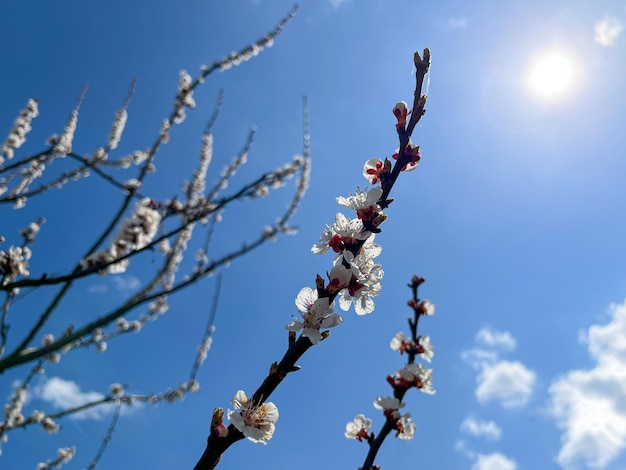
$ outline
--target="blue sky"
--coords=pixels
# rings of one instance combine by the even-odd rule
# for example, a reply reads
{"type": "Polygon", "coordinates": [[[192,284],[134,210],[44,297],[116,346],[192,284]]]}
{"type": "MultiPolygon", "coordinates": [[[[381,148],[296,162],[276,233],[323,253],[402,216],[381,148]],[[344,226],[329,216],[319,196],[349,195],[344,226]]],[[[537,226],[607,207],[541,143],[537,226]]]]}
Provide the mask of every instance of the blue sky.
{"type": "MultiPolygon", "coordinates": [[[[621,1],[423,2],[401,1],[318,0],[301,2],[300,10],[271,48],[237,68],[212,76],[194,95],[198,105],[172,134],[144,191],[159,200],[173,196],[194,167],[202,133],[220,88],[224,88],[224,105],[216,125],[211,181],[239,150],[251,125],[258,128],[248,162],[232,187],[285,162],[301,150],[301,96],[309,96],[313,179],[294,220],[300,232],[267,245],[223,270],[223,285],[212,349],[198,377],[202,389],[178,404],[137,407],[123,414],[99,468],[192,468],[204,449],[212,408],[227,407],[238,388],[251,394],[286,348],[285,326],[297,312],[293,303],[298,292],[331,267],[331,255],[316,257],[309,250],[339,209],[334,200],[368,184],[360,175],[364,160],[389,156],[398,144],[391,109],[398,100],[412,100],[412,51],[429,47],[433,53],[427,112],[412,136],[423,152],[419,169],[401,176],[380,237],[383,289],[370,316],[342,313],[344,322],[300,360],[301,371],[289,377],[271,397],[281,413],[275,434],[266,447],[242,440],[227,452],[218,468],[357,468],[363,462],[368,446],[344,438],[345,424],[361,412],[373,419],[376,431],[384,421],[371,402],[392,392],[384,377],[404,364],[388,344],[397,331],[406,330],[408,282],[414,272],[428,278],[420,293],[437,305],[437,313],[419,325],[436,346],[432,367],[437,395],[407,394],[405,409],[413,414],[418,429],[414,441],[387,440],[376,462],[384,468],[476,469],[626,469],[626,246],[626,174],[623,151],[626,3],[621,1]],[[571,64],[571,82],[562,92],[547,96],[534,87],[531,77],[538,60],[557,53],[571,64]]],[[[29,98],[38,97],[40,114],[19,157],[42,150],[47,136],[61,131],[85,82],[89,87],[81,108],[74,150],[85,155],[103,143],[132,78],[138,78],[127,127],[116,156],[150,145],[171,108],[181,68],[196,76],[201,64],[208,64],[261,37],[293,6],[289,1],[172,2],[72,1],[4,2],[0,6],[0,129],[8,130],[29,98]]],[[[156,392],[185,381],[206,321],[216,281],[209,279],[171,299],[170,311],[139,334],[110,342],[104,355],[91,350],[68,354],[39,378],[26,407],[55,411],[61,387],[70,401],[91,393],[105,393],[112,382],[131,384],[133,393],[156,392]]],[[[17,231],[41,214],[47,221],[36,241],[31,267],[33,274],[67,272],[119,200],[119,195],[91,176],[29,204],[20,212],[0,205],[1,250],[19,242],[17,231]]],[[[37,429],[11,432],[0,457],[3,470],[34,468],[64,446],[77,445],[77,455],[65,468],[83,468],[91,461],[110,422],[110,410],[62,420],[62,431],[51,437],[37,429]]],[[[152,264],[148,258],[123,275],[83,280],[48,327],[55,335],[129,296],[143,281],[152,264]]],[[[216,232],[212,249],[222,253],[252,238],[282,211],[289,188],[266,200],[232,206],[216,232]]],[[[10,315],[13,332],[25,330],[51,293],[47,290],[25,298],[10,315]]],[[[20,367],[1,376],[0,395],[4,401],[29,369],[20,367]]]]}

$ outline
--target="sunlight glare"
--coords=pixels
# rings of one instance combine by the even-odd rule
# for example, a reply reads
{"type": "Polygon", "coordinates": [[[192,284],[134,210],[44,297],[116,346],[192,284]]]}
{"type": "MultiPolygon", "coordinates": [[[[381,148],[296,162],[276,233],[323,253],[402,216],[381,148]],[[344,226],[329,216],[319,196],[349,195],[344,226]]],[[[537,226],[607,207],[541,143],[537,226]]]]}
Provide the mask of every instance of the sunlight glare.
{"type": "Polygon", "coordinates": [[[551,55],[543,58],[536,64],[533,70],[531,79],[533,84],[538,91],[546,95],[552,95],[565,91],[570,83],[573,73],[573,68],[571,62],[563,56],[557,55],[551,55]]]}

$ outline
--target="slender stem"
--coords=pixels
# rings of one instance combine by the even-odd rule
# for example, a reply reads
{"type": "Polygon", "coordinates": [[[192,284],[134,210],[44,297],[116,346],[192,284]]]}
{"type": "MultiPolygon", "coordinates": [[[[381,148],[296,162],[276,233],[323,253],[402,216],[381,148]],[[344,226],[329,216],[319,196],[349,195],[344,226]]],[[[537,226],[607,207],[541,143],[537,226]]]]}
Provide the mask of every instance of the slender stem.
{"type": "Polygon", "coordinates": [[[103,454],[106,449],[108,444],[112,438],[114,431],[120,415],[121,409],[121,402],[118,400],[116,404],[116,409],[106,434],[98,451],[94,458],[87,468],[87,470],[91,470],[95,469],[103,454]]]}

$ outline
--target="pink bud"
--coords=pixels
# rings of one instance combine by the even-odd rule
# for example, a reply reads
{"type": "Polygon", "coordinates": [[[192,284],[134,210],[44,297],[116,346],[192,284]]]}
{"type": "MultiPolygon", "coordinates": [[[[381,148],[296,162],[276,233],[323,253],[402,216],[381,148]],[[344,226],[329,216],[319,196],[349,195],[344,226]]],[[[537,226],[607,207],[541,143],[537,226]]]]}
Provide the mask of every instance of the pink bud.
{"type": "Polygon", "coordinates": [[[394,107],[392,111],[396,117],[398,121],[397,126],[402,126],[402,127],[406,126],[406,121],[407,115],[411,112],[408,108],[407,103],[403,101],[399,101],[394,107]]]}

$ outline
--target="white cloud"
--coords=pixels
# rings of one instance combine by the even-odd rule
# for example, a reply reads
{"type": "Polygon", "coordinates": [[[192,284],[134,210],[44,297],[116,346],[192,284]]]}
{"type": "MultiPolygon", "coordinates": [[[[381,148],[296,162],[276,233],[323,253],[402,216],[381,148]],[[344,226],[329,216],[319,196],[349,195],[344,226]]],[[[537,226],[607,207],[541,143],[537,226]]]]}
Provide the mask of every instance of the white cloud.
{"type": "Polygon", "coordinates": [[[475,341],[480,345],[504,351],[513,351],[516,347],[516,341],[509,331],[502,332],[494,329],[488,326],[484,326],[475,334],[475,341]]]}
{"type": "MultiPolygon", "coordinates": [[[[125,274],[127,275],[116,275],[110,277],[110,281],[115,289],[120,292],[124,293],[138,289],[141,285],[141,281],[137,277],[125,274]]],[[[94,294],[102,294],[109,291],[109,286],[101,283],[99,284],[95,284],[88,287],[88,292],[94,294]]]]}
{"type": "Polygon", "coordinates": [[[141,284],[140,280],[136,277],[131,275],[118,275],[110,277],[116,289],[120,291],[128,291],[135,290],[139,288],[141,284]]]}
{"type": "Polygon", "coordinates": [[[491,401],[498,401],[503,407],[507,408],[520,407],[526,405],[531,395],[535,384],[536,374],[527,368],[521,362],[501,361],[494,364],[485,365],[477,377],[477,381],[478,385],[475,392],[478,401],[482,404],[491,401]]]}
{"type": "Polygon", "coordinates": [[[447,24],[450,29],[467,29],[469,21],[467,17],[451,17],[447,19],[447,24]]]}
{"type": "Polygon", "coordinates": [[[477,348],[473,348],[469,350],[465,350],[461,352],[461,359],[475,369],[481,369],[483,366],[497,362],[499,356],[496,351],[488,351],[483,349],[477,348]]]}
{"type": "Polygon", "coordinates": [[[476,453],[468,447],[466,441],[461,439],[455,442],[455,447],[454,445],[455,450],[459,452],[469,459],[473,461],[476,457],[476,453]]]}
{"type": "Polygon", "coordinates": [[[626,448],[626,358],[626,303],[619,305],[610,305],[611,320],[603,325],[593,325],[588,329],[587,339],[589,355],[596,361],[596,366],[589,370],[572,370],[553,381],[549,388],[549,411],[556,420],[559,427],[562,431],[561,439],[562,445],[556,459],[562,468],[577,468],[582,464],[583,468],[603,469],[626,448]]]}
{"type": "Polygon", "coordinates": [[[472,465],[471,470],[515,470],[517,467],[515,461],[509,459],[501,453],[494,453],[486,455],[479,454],[476,462],[472,465]]]}
{"type": "Polygon", "coordinates": [[[469,415],[461,424],[460,429],[461,431],[474,437],[485,437],[487,440],[496,441],[501,438],[502,432],[498,425],[493,421],[485,421],[477,419],[469,415]]]}
{"type": "Polygon", "coordinates": [[[88,287],[88,291],[89,293],[100,294],[105,293],[108,291],[108,287],[104,284],[95,284],[88,287]]]}
{"type": "Polygon", "coordinates": [[[615,45],[618,38],[621,34],[625,26],[615,17],[606,17],[604,20],[600,21],[595,24],[595,41],[603,46],[608,47],[615,45]]]}
{"type": "Polygon", "coordinates": [[[509,331],[499,331],[487,326],[482,326],[475,336],[475,342],[479,345],[461,353],[461,358],[472,367],[479,371],[476,379],[477,385],[475,392],[478,401],[482,404],[492,401],[496,401],[505,408],[520,407],[527,404],[532,394],[536,380],[536,374],[519,361],[506,361],[500,359],[500,352],[506,352],[514,350],[516,346],[516,341],[509,331]]]}
{"type": "MultiPolygon", "coordinates": [[[[57,377],[52,377],[43,383],[35,387],[32,392],[32,398],[38,398],[51,404],[55,409],[62,410],[76,407],[84,404],[102,399],[104,395],[98,392],[83,392],[75,382],[57,377]]],[[[89,419],[93,419],[98,420],[102,418],[113,410],[113,405],[101,405],[69,415],[70,417],[78,420],[89,419]]]]}
{"type": "Polygon", "coordinates": [[[332,8],[336,10],[344,4],[348,2],[350,0],[328,0],[328,1],[332,8]]]}

